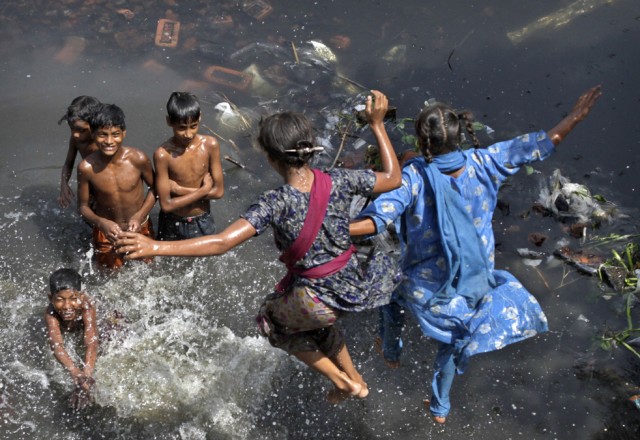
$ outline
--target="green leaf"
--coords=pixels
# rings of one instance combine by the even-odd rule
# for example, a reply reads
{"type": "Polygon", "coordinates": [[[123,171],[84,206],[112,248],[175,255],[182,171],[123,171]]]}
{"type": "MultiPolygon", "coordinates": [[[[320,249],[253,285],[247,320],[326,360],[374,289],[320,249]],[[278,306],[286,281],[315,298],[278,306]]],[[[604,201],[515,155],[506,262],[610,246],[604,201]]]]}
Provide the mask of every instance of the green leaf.
{"type": "Polygon", "coordinates": [[[606,203],[607,201],[604,196],[597,194],[592,196],[594,197],[593,198],[599,202],[602,203],[606,203]]]}
{"type": "Polygon", "coordinates": [[[525,170],[527,175],[530,175],[534,173],[535,171],[533,167],[527,164],[525,165],[524,166],[525,170]]]}

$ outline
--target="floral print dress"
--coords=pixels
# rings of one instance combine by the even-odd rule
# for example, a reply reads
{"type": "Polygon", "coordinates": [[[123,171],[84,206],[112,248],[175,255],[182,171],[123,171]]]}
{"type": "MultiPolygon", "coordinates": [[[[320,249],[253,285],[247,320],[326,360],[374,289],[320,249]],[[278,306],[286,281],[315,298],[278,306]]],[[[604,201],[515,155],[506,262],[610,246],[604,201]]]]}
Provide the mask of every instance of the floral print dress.
{"type": "MultiPolygon", "coordinates": [[[[462,296],[454,297],[449,303],[429,306],[428,302],[447,278],[447,266],[444,259],[432,188],[425,181],[419,167],[427,165],[423,158],[403,168],[403,183],[399,189],[383,194],[360,215],[373,218],[379,232],[394,223],[401,242],[401,266],[405,277],[394,294],[394,299],[411,310],[425,335],[456,347],[458,372],[462,372],[470,356],[499,349],[547,330],[547,320],[537,301],[514,276],[505,271],[494,269],[494,236],[492,228],[492,219],[500,186],[506,178],[516,173],[521,165],[548,157],[554,150],[554,145],[543,131],[528,134],[481,149],[463,151],[466,158],[465,170],[457,177],[445,176],[463,200],[464,207],[471,217],[496,282],[496,287],[484,295],[474,308],[470,308],[462,296]]],[[[460,237],[463,242],[476,237],[460,237]]]]}
{"type": "MultiPolygon", "coordinates": [[[[392,292],[400,279],[400,272],[395,261],[387,255],[382,253],[374,254],[363,266],[354,252],[345,268],[334,274],[323,278],[312,279],[295,275],[292,288],[303,286],[308,288],[324,303],[339,310],[355,312],[377,307],[388,303],[392,292]]],[[[345,252],[352,244],[349,232],[349,213],[353,198],[358,195],[366,197],[372,193],[376,178],[374,172],[369,170],[356,170],[334,169],[328,172],[332,180],[332,189],[325,219],[316,239],[304,258],[297,263],[297,267],[308,269],[328,262],[345,252]]],[[[296,239],[304,223],[309,204],[309,193],[301,192],[286,183],[277,189],[267,191],[242,215],[256,230],[258,235],[264,232],[270,225],[273,229],[276,245],[280,251],[287,249],[296,239]]]]}

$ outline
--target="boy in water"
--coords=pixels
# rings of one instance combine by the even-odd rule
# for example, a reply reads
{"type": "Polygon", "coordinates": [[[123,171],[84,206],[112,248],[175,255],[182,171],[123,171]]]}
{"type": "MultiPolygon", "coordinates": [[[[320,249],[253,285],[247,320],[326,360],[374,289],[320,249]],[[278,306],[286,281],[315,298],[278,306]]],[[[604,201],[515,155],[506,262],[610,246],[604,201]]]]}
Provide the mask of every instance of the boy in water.
{"type": "Polygon", "coordinates": [[[91,389],[95,382],[93,376],[99,343],[96,316],[96,310],[89,297],[81,291],[81,276],[73,269],[59,269],[50,276],[50,288],[49,299],[50,303],[45,312],[45,319],[49,343],[55,357],[71,375],[76,387],[71,399],[71,404],[76,410],[81,409],[91,402],[91,389]],[[85,357],[83,366],[77,366],[65,348],[63,332],[74,332],[82,330],[84,337],[85,357]]]}
{"type": "Polygon", "coordinates": [[[60,194],[58,200],[61,207],[66,208],[70,205],[75,195],[69,186],[69,182],[77,153],[79,153],[83,159],[93,152],[97,151],[97,147],[93,142],[88,121],[91,113],[96,106],[100,104],[99,100],[93,97],[81,95],[75,98],[67,108],[67,112],[58,122],[60,125],[63,121],[67,121],[71,132],[67,154],[61,173],[61,179],[60,194]]]}
{"type": "Polygon", "coordinates": [[[173,129],[173,136],[166,141],[155,151],[154,162],[156,173],[156,190],[161,206],[158,227],[158,238],[162,240],[178,240],[213,234],[215,230],[215,224],[210,212],[210,199],[220,199],[224,193],[223,178],[219,144],[214,137],[198,134],[201,115],[199,101],[195,95],[185,92],[173,92],[167,103],[167,124],[173,129]]]}
{"type": "Polygon", "coordinates": [[[93,242],[97,253],[96,260],[100,265],[110,268],[121,267],[124,263],[123,255],[117,253],[114,244],[119,235],[124,231],[132,231],[139,232],[147,236],[153,236],[152,226],[148,215],[155,203],[153,167],[147,155],[138,149],[122,146],[126,133],[126,129],[123,111],[118,106],[111,104],[101,104],[92,115],[89,122],[93,140],[99,150],[86,157],[78,166],[78,202],[79,212],[86,221],[93,226],[93,242]],[[144,184],[148,185],[149,189],[145,197],[144,184]],[[92,201],[90,205],[90,194],[92,201]]]}

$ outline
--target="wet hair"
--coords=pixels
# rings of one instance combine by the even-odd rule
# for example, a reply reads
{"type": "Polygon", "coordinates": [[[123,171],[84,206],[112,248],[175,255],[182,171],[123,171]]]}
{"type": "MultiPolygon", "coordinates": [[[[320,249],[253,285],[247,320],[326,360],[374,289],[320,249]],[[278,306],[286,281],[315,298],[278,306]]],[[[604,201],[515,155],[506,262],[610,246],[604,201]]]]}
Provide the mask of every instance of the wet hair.
{"type": "Polygon", "coordinates": [[[290,167],[300,168],[309,162],[316,152],[323,149],[314,145],[313,129],[309,120],[302,114],[294,112],[282,112],[270,116],[261,120],[259,124],[259,134],[257,140],[260,146],[272,160],[290,167]]]}
{"type": "Polygon", "coordinates": [[[420,142],[422,153],[430,163],[434,155],[435,156],[448,153],[460,149],[462,123],[472,140],[474,147],[478,148],[480,144],[473,129],[472,124],[474,120],[473,115],[469,112],[464,112],[458,113],[448,106],[441,103],[435,103],[424,108],[417,117],[415,123],[415,129],[420,142]]]}
{"type": "Polygon", "coordinates": [[[49,282],[51,295],[54,295],[61,290],[70,289],[77,291],[81,291],[81,285],[82,277],[75,269],[62,268],[55,271],[50,277],[49,282]]]}
{"type": "Polygon", "coordinates": [[[117,127],[123,130],[126,129],[124,113],[121,108],[114,104],[101,104],[96,106],[90,116],[88,121],[92,132],[94,132],[98,129],[104,127],[117,127]]]}
{"type": "Polygon", "coordinates": [[[73,99],[71,103],[67,108],[66,114],[62,116],[58,122],[59,126],[63,121],[67,121],[68,125],[74,122],[79,120],[88,121],[96,106],[100,105],[100,101],[96,98],[91,96],[82,95],[73,99]]]}
{"type": "Polygon", "coordinates": [[[173,92],[170,97],[167,103],[167,112],[169,120],[171,124],[198,121],[201,115],[200,103],[196,96],[187,92],[173,92]]]}

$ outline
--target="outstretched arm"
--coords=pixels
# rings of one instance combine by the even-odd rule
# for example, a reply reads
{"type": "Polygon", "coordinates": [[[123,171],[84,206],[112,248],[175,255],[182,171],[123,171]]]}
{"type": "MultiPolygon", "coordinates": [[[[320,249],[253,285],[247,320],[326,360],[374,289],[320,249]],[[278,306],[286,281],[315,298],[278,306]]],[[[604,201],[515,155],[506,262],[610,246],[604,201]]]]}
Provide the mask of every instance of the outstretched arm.
{"type": "Polygon", "coordinates": [[[172,241],[154,241],[140,234],[128,232],[123,233],[116,243],[119,252],[127,254],[125,259],[135,259],[153,256],[189,256],[196,257],[218,255],[222,254],[244,242],[256,234],[255,228],[246,219],[238,219],[219,234],[204,236],[186,240],[172,241]]]}
{"type": "MultiPolygon", "coordinates": [[[[90,299],[85,295],[83,295],[83,311],[84,335],[83,341],[85,346],[85,365],[83,371],[85,378],[92,378],[96,362],[99,343],[96,314],[96,309],[90,299]]],[[[89,388],[91,384],[84,385],[89,388]]]]}
{"type": "Polygon", "coordinates": [[[78,384],[83,376],[82,370],[75,365],[73,360],[66,350],[64,343],[64,339],[60,327],[60,323],[51,313],[49,307],[45,313],[45,320],[47,328],[47,336],[52,351],[55,357],[66,370],[70,373],[75,384],[78,384]]]}
{"type": "Polygon", "coordinates": [[[377,233],[376,227],[374,221],[368,217],[355,220],[350,223],[350,235],[352,236],[369,235],[377,233]]]}
{"type": "Polygon", "coordinates": [[[576,125],[587,117],[595,103],[602,94],[600,84],[588,90],[580,96],[570,113],[555,126],[547,132],[548,137],[550,138],[554,145],[557,145],[574,129],[576,125]]]}
{"type": "Polygon", "coordinates": [[[374,193],[386,192],[398,188],[401,183],[401,170],[394,150],[385,128],[383,121],[388,109],[388,100],[386,96],[377,90],[373,90],[371,95],[367,97],[365,113],[369,124],[377,140],[379,147],[379,153],[383,172],[376,172],[376,181],[373,190],[374,193]]]}

